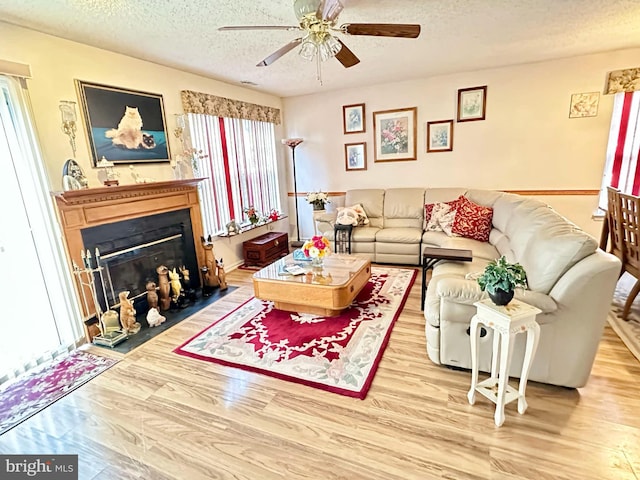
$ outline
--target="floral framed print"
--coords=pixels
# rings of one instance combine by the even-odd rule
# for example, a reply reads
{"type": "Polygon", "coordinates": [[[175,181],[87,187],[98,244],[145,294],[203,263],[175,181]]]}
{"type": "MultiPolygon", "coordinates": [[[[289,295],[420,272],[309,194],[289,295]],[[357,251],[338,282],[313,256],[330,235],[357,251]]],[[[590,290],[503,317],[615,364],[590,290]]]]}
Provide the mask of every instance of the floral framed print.
{"type": "Polygon", "coordinates": [[[417,107],[401,109],[373,112],[374,124],[374,137],[375,149],[374,162],[380,162],[393,161],[416,160],[417,156],[416,151],[417,107]]]}
{"type": "Polygon", "coordinates": [[[361,104],[356,104],[343,106],[343,128],[344,134],[364,133],[366,128],[365,123],[365,103],[361,104]]]}
{"type": "Polygon", "coordinates": [[[345,144],[345,163],[346,171],[367,170],[366,143],[365,141],[360,143],[353,143],[345,144]]]}
{"type": "Polygon", "coordinates": [[[599,92],[592,92],[588,93],[579,93],[571,95],[569,118],[580,118],[597,116],[599,101],[599,92]]]}
{"type": "Polygon", "coordinates": [[[453,151],[453,120],[443,120],[439,121],[427,122],[427,153],[436,152],[453,151]]]}
{"type": "Polygon", "coordinates": [[[93,164],[95,167],[102,157],[116,164],[169,162],[170,156],[162,95],[85,82],[76,79],[76,86],[83,114],[93,164]]]}
{"type": "Polygon", "coordinates": [[[486,110],[487,85],[483,86],[461,89],[458,90],[458,107],[457,122],[485,120],[486,110]]]}

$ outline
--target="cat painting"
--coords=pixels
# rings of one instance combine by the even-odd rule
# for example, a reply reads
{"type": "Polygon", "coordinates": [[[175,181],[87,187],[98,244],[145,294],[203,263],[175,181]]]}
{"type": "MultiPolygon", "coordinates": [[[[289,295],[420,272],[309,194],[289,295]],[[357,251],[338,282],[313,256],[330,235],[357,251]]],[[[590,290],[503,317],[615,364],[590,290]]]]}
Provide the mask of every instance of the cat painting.
{"type": "Polygon", "coordinates": [[[110,129],[105,134],[107,138],[111,138],[113,145],[129,149],[137,149],[141,148],[150,149],[156,146],[153,136],[142,132],[142,128],[143,124],[142,119],[137,107],[125,106],[125,112],[118,125],[117,129],[110,129]]]}

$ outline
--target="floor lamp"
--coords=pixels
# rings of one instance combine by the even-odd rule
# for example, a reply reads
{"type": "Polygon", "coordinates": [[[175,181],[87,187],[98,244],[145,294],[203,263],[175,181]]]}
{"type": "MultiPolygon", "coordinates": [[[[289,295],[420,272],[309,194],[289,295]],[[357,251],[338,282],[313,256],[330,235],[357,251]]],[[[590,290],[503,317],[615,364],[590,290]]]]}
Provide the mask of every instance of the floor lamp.
{"type": "Polygon", "coordinates": [[[282,139],[282,143],[290,147],[292,152],[293,168],[294,194],[294,199],[296,218],[296,226],[297,242],[291,242],[292,246],[297,248],[302,246],[303,243],[300,239],[300,232],[298,211],[297,196],[296,168],[295,155],[295,149],[299,144],[303,142],[303,138],[293,138],[289,139],[282,139]]]}

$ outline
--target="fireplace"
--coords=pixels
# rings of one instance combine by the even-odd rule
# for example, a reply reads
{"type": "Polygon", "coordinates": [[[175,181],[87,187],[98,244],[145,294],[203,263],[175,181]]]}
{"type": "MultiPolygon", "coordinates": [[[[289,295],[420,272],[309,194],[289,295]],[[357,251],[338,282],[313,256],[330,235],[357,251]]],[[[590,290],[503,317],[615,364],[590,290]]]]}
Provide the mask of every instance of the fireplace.
{"type": "MultiPolygon", "coordinates": [[[[93,254],[98,247],[104,282],[96,275],[96,293],[103,310],[105,305],[105,297],[110,307],[119,305],[118,292],[129,290],[138,311],[147,311],[145,283],[150,280],[158,283],[157,266],[164,265],[171,269],[185,266],[190,272],[191,284],[194,289],[200,285],[199,266],[204,264],[204,254],[199,239],[203,235],[197,189],[198,179],[172,181],[109,187],[61,192],[54,194],[69,259],[69,269],[74,264],[83,265],[81,254],[87,250],[93,254]]],[[[79,294],[78,303],[81,307],[85,322],[95,316],[93,305],[84,305],[79,294]]],[[[87,298],[92,297],[89,289],[77,284],[78,291],[84,287],[87,298]]],[[[87,339],[91,342],[91,336],[87,329],[87,339]]]]}
{"type": "Polygon", "coordinates": [[[105,309],[119,306],[118,292],[129,291],[129,298],[134,301],[134,308],[139,311],[148,311],[146,299],[146,285],[150,280],[158,284],[157,266],[163,265],[178,272],[184,266],[190,273],[190,286],[197,289],[200,285],[197,260],[190,217],[188,208],[180,210],[147,216],[86,228],[81,231],[84,247],[91,252],[99,251],[100,255],[100,264],[104,269],[96,280],[96,295],[101,306],[105,309]]]}

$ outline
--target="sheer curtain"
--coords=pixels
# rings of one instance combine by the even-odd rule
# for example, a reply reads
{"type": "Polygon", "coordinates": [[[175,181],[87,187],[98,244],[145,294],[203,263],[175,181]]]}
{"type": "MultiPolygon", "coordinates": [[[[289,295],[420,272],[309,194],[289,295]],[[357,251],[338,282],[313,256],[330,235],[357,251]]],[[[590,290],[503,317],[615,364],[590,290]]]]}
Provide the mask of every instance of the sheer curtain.
{"type": "Polygon", "coordinates": [[[61,241],[61,235],[48,191],[48,183],[36,139],[25,80],[0,74],[0,186],[4,203],[2,210],[3,227],[0,231],[0,293],[2,313],[0,317],[0,383],[39,363],[50,359],[58,353],[71,349],[84,335],[69,271],[64,261],[65,256],[61,241]]]}
{"type": "Polygon", "coordinates": [[[208,157],[199,160],[199,175],[208,179],[200,184],[202,213],[205,231],[213,234],[226,231],[226,224],[232,219],[241,224],[248,221],[243,209],[253,207],[264,216],[268,215],[272,209],[281,210],[278,177],[274,127],[273,123],[231,118],[218,117],[204,114],[187,114],[187,120],[190,140],[193,147],[204,152],[208,157]]]}
{"type": "Polygon", "coordinates": [[[614,103],[603,178],[599,200],[599,208],[607,210],[607,187],[611,186],[618,189],[624,193],[634,195],[640,195],[640,91],[634,92],[623,92],[615,94],[614,103]]]}

